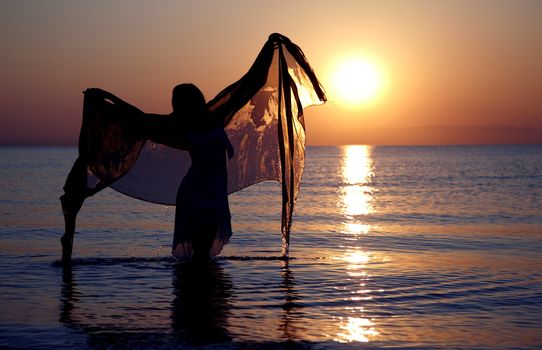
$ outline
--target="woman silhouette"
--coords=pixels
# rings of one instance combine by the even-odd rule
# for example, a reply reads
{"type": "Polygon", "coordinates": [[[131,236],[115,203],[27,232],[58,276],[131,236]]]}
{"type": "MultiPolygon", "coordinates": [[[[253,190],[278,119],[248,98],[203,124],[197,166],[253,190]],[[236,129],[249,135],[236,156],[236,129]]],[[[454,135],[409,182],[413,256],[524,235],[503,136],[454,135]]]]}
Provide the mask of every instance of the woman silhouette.
{"type": "MultiPolygon", "coordinates": [[[[61,200],[65,223],[65,230],[62,240],[63,262],[71,262],[76,217],[85,199],[107,187],[111,187],[129,196],[155,203],[170,204],[175,202],[173,194],[178,177],[172,177],[167,168],[179,154],[167,148],[188,149],[192,158],[192,169],[183,181],[176,199],[177,212],[173,253],[180,258],[213,255],[221,248],[231,234],[226,188],[235,191],[263,180],[276,180],[282,183],[282,212],[281,229],[283,245],[283,256],[287,255],[293,209],[299,188],[304,161],[305,145],[305,129],[302,109],[326,101],[325,93],[301,49],[286,37],[277,33],[272,33],[250,68],[239,80],[224,89],[206,105],[201,92],[192,85],[179,86],[173,93],[173,116],[148,114],[100,89],[87,89],[83,104],[83,122],[80,130],[78,157],[68,175],[61,200]],[[223,125],[230,125],[242,150],[230,168],[235,173],[228,182],[224,157],[225,149],[232,156],[232,148],[223,130],[223,125]],[[152,147],[157,152],[145,152],[148,140],[168,147],[152,147]]],[[[187,162],[179,157],[178,165],[185,169],[187,162]]]]}
{"type": "Polygon", "coordinates": [[[193,84],[180,84],[173,89],[172,100],[173,116],[177,121],[185,149],[189,152],[191,159],[191,165],[188,172],[181,182],[176,199],[175,225],[172,252],[176,258],[184,260],[206,260],[211,256],[218,255],[231,236],[231,219],[228,200],[226,153],[230,160],[233,156],[233,148],[221,124],[215,119],[208,109],[202,92],[193,84]]]}
{"type": "MultiPolygon", "coordinates": [[[[188,151],[191,158],[191,166],[181,183],[176,198],[176,208],[174,234],[172,252],[175,257],[182,260],[205,260],[220,253],[224,244],[228,243],[232,233],[227,188],[227,177],[226,154],[232,159],[234,150],[221,124],[209,110],[202,93],[194,84],[180,84],[173,89],[172,96],[173,112],[167,117],[142,112],[109,92],[96,88],[89,89],[85,92],[110,101],[123,111],[152,141],[188,151]]],[[[75,218],[67,223],[73,222],[71,234],[63,236],[63,246],[71,248],[71,242],[64,243],[69,239],[73,240],[75,225],[75,218]]],[[[71,250],[65,248],[67,259],[71,254],[71,250]]],[[[86,166],[82,171],[86,174],[86,166]]]]}

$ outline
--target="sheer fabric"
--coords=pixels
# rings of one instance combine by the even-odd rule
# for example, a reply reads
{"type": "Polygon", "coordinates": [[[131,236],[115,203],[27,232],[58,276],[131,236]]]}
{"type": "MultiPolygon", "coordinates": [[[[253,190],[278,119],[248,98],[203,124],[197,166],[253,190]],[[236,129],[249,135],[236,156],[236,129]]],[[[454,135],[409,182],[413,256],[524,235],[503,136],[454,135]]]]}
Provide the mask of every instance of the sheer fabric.
{"type": "MultiPolygon", "coordinates": [[[[220,119],[235,150],[235,155],[228,163],[228,194],[264,180],[275,180],[282,183],[282,221],[283,255],[287,255],[294,203],[298,194],[304,164],[305,142],[305,127],[302,112],[305,107],[322,103],[326,100],[323,90],[300,48],[280,34],[272,34],[248,72],[238,81],[226,88],[207,104],[215,117],[220,119]]],[[[150,202],[171,205],[175,204],[177,190],[190,165],[189,153],[152,140],[146,129],[133,122],[142,112],[134,107],[120,109],[116,106],[91,94],[85,94],[79,150],[81,159],[88,166],[87,191],[90,195],[107,186],[129,196],[150,202]]],[[[70,189],[67,182],[66,193],[70,189]]]]}

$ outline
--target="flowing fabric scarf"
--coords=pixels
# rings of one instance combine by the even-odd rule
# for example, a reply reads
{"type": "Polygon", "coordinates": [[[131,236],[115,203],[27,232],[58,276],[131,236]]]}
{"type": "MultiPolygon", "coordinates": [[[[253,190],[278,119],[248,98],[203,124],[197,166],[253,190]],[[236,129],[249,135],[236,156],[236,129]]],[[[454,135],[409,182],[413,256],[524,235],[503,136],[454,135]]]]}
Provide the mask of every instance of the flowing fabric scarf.
{"type": "MultiPolygon", "coordinates": [[[[209,110],[222,122],[235,150],[234,158],[228,162],[228,192],[231,193],[265,180],[276,180],[282,183],[282,254],[287,257],[294,205],[299,189],[304,165],[305,143],[305,128],[302,108],[325,102],[326,98],[322,88],[300,48],[283,35],[272,33],[250,69],[240,80],[227,87],[208,103],[209,110]]],[[[83,121],[79,142],[79,157],[69,175],[64,188],[66,198],[80,198],[81,203],[87,197],[108,186],[128,196],[155,203],[174,205],[179,184],[190,167],[190,158],[188,152],[153,141],[146,129],[132,122],[136,115],[143,112],[133,106],[122,108],[90,93],[86,93],[83,108],[83,121]]]]}

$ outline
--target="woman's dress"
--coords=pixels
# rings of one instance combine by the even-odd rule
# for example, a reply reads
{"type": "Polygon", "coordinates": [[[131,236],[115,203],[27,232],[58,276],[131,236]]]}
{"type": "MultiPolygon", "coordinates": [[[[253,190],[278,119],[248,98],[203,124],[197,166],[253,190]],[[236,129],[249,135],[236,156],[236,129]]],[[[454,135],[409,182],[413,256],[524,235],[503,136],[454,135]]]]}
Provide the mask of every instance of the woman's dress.
{"type": "Polygon", "coordinates": [[[233,155],[233,149],[223,128],[217,127],[208,131],[202,132],[189,132],[185,133],[186,146],[191,158],[191,166],[187,174],[183,179],[177,193],[174,236],[173,245],[173,254],[176,258],[184,260],[193,258],[194,252],[193,242],[201,238],[193,236],[202,233],[201,227],[215,227],[211,232],[203,230],[205,235],[210,235],[204,239],[213,240],[208,256],[216,256],[221,252],[223,245],[228,243],[232,233],[227,188],[228,181],[227,174],[226,153],[230,159],[233,155]]]}

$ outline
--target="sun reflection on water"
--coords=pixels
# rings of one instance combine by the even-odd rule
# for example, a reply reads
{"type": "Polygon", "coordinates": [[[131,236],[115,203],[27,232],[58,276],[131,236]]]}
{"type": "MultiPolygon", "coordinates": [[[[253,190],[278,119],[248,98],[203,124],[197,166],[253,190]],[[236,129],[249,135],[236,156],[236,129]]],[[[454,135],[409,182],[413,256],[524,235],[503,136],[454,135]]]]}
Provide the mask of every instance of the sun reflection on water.
{"type": "Polygon", "coordinates": [[[345,222],[344,225],[346,229],[347,232],[355,235],[368,234],[370,229],[370,225],[364,224],[357,222],[345,222]]]}
{"type": "Polygon", "coordinates": [[[344,215],[348,218],[346,228],[349,233],[356,234],[368,233],[369,226],[357,222],[357,216],[370,214],[375,211],[372,205],[373,197],[373,189],[371,182],[373,175],[373,163],[370,155],[371,147],[363,145],[357,145],[353,146],[344,146],[344,158],[341,171],[344,183],[341,193],[341,205],[344,215]]]}
{"type": "MultiPolygon", "coordinates": [[[[341,190],[339,205],[344,216],[343,230],[348,236],[347,241],[358,241],[360,236],[370,234],[371,226],[364,218],[375,211],[373,204],[374,200],[374,189],[372,185],[372,180],[374,173],[370,146],[345,146],[341,171],[343,183],[341,190]]],[[[335,341],[346,343],[355,342],[367,342],[379,334],[373,320],[366,317],[367,313],[365,309],[366,303],[372,299],[371,292],[367,285],[369,278],[366,267],[373,258],[372,254],[359,248],[357,242],[355,247],[349,247],[339,259],[346,263],[346,271],[348,278],[353,283],[348,305],[345,310],[350,315],[337,318],[337,329],[334,337],[335,341]]]]}
{"type": "Polygon", "coordinates": [[[340,259],[347,263],[346,269],[348,276],[356,281],[356,290],[352,291],[349,300],[352,304],[344,309],[353,316],[341,317],[337,318],[338,330],[333,340],[344,343],[357,342],[369,342],[371,337],[379,335],[373,320],[364,316],[365,313],[364,302],[372,299],[370,294],[371,290],[367,288],[366,284],[368,277],[366,272],[364,271],[367,264],[371,261],[372,257],[370,253],[360,250],[352,250],[345,253],[340,259]]]}
{"type": "MultiPolygon", "coordinates": [[[[361,277],[365,278],[367,273],[363,270],[365,266],[370,260],[370,256],[365,252],[356,250],[351,252],[346,253],[341,259],[348,263],[346,268],[347,272],[350,277],[361,277]]],[[[364,279],[360,279],[359,286],[365,286],[364,279]]],[[[364,291],[362,290],[358,291],[355,293],[361,293],[364,291]]]]}
{"type": "Polygon", "coordinates": [[[379,334],[377,330],[374,327],[374,322],[367,318],[351,317],[347,317],[346,320],[342,320],[340,326],[341,332],[337,334],[335,341],[342,342],[368,342],[370,336],[375,336],[379,334]]]}
{"type": "Polygon", "coordinates": [[[367,253],[360,251],[354,251],[347,254],[343,257],[344,260],[349,263],[349,269],[358,269],[362,267],[365,263],[369,262],[370,258],[370,257],[367,253]]]}

